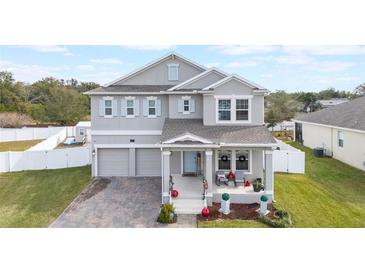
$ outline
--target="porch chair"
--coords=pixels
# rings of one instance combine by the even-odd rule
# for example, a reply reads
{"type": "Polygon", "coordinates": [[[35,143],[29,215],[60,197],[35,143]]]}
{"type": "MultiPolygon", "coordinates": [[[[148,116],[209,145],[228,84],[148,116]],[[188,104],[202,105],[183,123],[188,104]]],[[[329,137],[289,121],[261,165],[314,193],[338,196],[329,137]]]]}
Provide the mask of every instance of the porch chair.
{"type": "Polygon", "coordinates": [[[225,171],[216,171],[216,181],[215,181],[217,186],[220,186],[222,182],[226,184],[228,181],[227,177],[226,179],[225,171]]]}
{"type": "Polygon", "coordinates": [[[235,185],[237,186],[238,183],[240,183],[244,184],[245,182],[244,171],[242,170],[236,170],[235,175],[235,185]]]}

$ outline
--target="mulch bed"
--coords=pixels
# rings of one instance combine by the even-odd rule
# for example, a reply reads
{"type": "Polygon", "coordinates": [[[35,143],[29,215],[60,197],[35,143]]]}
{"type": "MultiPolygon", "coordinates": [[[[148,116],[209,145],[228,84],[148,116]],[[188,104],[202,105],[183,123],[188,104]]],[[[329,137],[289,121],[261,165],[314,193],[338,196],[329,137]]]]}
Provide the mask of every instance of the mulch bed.
{"type": "MultiPolygon", "coordinates": [[[[257,203],[249,204],[230,204],[230,214],[226,215],[219,212],[221,205],[220,203],[213,203],[212,207],[208,207],[210,213],[208,218],[204,217],[200,214],[196,217],[200,221],[207,221],[221,219],[232,219],[253,220],[257,219],[261,215],[256,211],[261,206],[257,203]]],[[[272,218],[274,217],[275,211],[274,207],[270,203],[267,209],[271,212],[266,217],[272,218]]]]}

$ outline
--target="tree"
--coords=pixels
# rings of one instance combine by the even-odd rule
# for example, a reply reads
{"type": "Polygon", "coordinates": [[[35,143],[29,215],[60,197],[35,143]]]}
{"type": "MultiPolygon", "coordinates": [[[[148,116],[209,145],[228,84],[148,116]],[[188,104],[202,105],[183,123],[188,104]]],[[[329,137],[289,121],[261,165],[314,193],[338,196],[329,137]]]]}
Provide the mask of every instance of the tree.
{"type": "Polygon", "coordinates": [[[269,127],[274,127],[277,123],[294,118],[295,115],[299,108],[299,102],[294,99],[292,95],[290,95],[284,91],[277,91],[279,92],[273,93],[265,98],[265,105],[266,109],[265,114],[265,121],[269,127]]]}
{"type": "Polygon", "coordinates": [[[365,96],[365,83],[362,84],[356,87],[354,92],[355,94],[355,96],[365,96]]]}

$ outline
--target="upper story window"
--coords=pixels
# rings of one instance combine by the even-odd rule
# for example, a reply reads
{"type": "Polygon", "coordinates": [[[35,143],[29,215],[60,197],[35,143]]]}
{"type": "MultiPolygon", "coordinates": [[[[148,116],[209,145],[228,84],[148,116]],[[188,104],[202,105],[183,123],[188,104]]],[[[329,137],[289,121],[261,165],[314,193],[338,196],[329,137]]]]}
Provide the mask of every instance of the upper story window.
{"type": "Polygon", "coordinates": [[[217,108],[217,112],[216,121],[217,123],[221,122],[238,123],[249,123],[251,120],[251,108],[250,110],[251,102],[251,97],[247,96],[236,96],[216,96],[217,108]]]}
{"type": "Polygon", "coordinates": [[[104,100],[104,115],[107,116],[112,116],[112,100],[107,99],[109,100],[104,100]]]}
{"type": "Polygon", "coordinates": [[[178,81],[179,79],[179,64],[177,64],[171,63],[173,64],[168,64],[168,80],[171,81],[178,81]]]}
{"type": "Polygon", "coordinates": [[[132,99],[133,100],[129,100],[125,101],[127,102],[127,116],[131,117],[134,116],[135,112],[134,114],[134,102],[136,102],[132,99]]]}
{"type": "Polygon", "coordinates": [[[183,111],[185,112],[189,112],[190,110],[190,100],[184,100],[183,103],[183,111]]]}
{"type": "Polygon", "coordinates": [[[249,120],[248,119],[248,112],[249,106],[248,99],[237,99],[236,102],[236,120],[245,121],[249,120]]]}
{"type": "Polygon", "coordinates": [[[148,116],[156,116],[156,100],[148,100],[148,116]]]}
{"type": "Polygon", "coordinates": [[[231,100],[229,99],[221,99],[223,100],[218,100],[218,119],[221,121],[230,121],[231,119],[231,100]]]}
{"type": "Polygon", "coordinates": [[[338,130],[338,145],[339,147],[343,147],[344,145],[344,132],[342,130],[338,130]]]}

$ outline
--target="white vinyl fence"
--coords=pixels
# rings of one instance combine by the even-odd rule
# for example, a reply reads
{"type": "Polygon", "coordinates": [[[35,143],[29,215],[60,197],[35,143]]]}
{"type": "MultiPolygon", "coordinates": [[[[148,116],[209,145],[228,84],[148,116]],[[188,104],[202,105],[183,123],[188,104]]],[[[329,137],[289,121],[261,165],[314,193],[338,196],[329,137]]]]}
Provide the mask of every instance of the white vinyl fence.
{"type": "Polygon", "coordinates": [[[67,133],[67,136],[75,136],[75,132],[74,127],[58,127],[36,128],[30,128],[25,127],[21,128],[15,128],[17,129],[9,128],[0,128],[0,142],[20,141],[31,140],[42,139],[46,139],[60,132],[60,130],[65,129],[66,129],[67,133]]]}
{"type": "Polygon", "coordinates": [[[64,128],[59,128],[57,132],[53,135],[45,140],[35,145],[28,149],[28,151],[38,151],[51,150],[58,146],[57,145],[65,140],[65,138],[73,135],[68,135],[68,133],[72,132],[74,128],[72,127],[62,127],[64,128]]]}
{"type": "Polygon", "coordinates": [[[273,152],[274,164],[274,172],[280,172],[292,173],[305,174],[305,153],[289,145],[277,140],[280,150],[276,150],[273,152]]]}
{"type": "Polygon", "coordinates": [[[29,170],[58,169],[63,168],[76,167],[83,166],[91,164],[91,149],[90,145],[76,148],[57,149],[53,150],[40,151],[4,152],[0,152],[0,172],[11,172],[29,170]]]}

